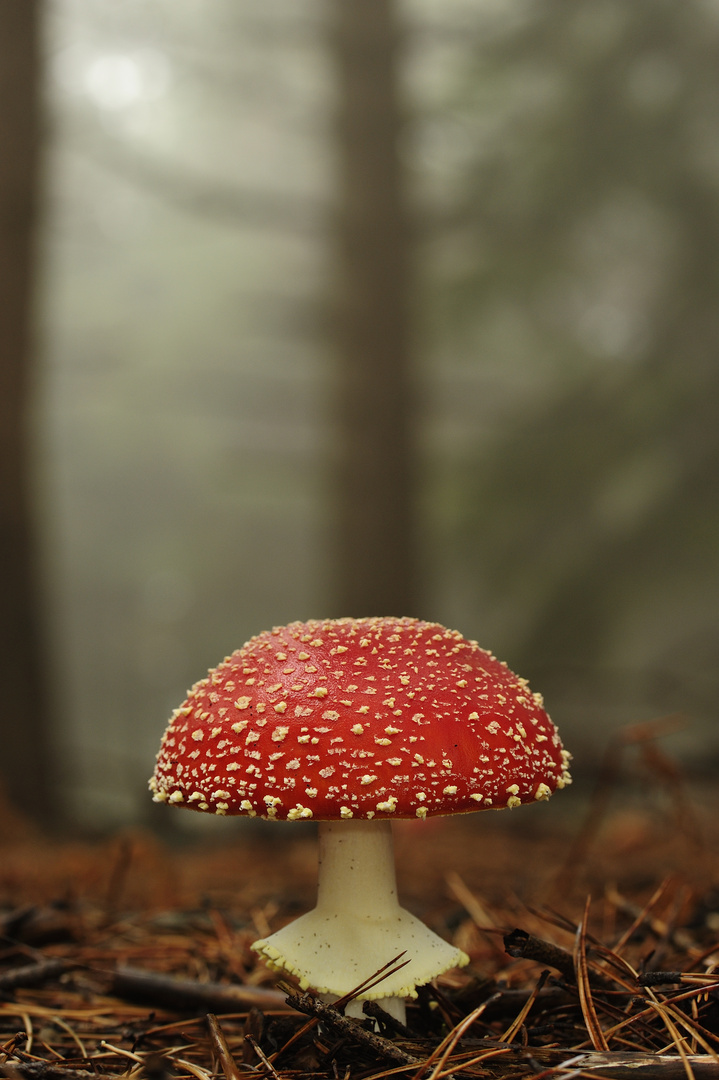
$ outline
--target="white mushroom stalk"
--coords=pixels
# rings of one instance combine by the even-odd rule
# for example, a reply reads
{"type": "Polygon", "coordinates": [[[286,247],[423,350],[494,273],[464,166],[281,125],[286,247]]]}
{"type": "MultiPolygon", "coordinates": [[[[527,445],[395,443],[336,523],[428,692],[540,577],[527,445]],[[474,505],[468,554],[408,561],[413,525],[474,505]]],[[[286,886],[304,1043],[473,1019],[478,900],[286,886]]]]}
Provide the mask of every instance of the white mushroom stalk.
{"type": "Polygon", "coordinates": [[[404,998],[417,996],[416,988],[452,968],[468,964],[467,954],[442,939],[398,904],[391,827],[389,820],[352,820],[319,823],[319,863],[317,907],[267,938],[255,942],[252,946],[274,970],[287,970],[298,978],[301,986],[336,998],[347,994],[402,952],[408,964],[357,998],[345,1011],[351,1015],[362,1015],[362,1000],[372,998],[403,1023],[405,1014],[404,998]]]}

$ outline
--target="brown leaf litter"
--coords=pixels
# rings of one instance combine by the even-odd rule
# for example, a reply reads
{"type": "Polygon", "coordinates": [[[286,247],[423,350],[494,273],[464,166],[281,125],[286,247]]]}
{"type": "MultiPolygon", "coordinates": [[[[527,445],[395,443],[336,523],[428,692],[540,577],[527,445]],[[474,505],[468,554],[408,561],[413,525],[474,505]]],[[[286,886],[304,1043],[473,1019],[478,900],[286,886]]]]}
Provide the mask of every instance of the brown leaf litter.
{"type": "Polygon", "coordinates": [[[719,1078],[719,795],[712,789],[692,793],[658,751],[646,726],[626,732],[612,747],[578,828],[557,818],[534,820],[520,833],[519,813],[411,823],[397,827],[398,878],[405,905],[471,955],[470,967],[445,974],[408,1006],[406,1028],[370,1002],[362,1024],[266,970],[249,946],[312,904],[316,860],[312,834],[271,824],[237,832],[221,843],[172,850],[145,833],[126,834],[103,843],[55,845],[27,837],[0,847],[0,1074],[18,1080],[88,1080],[93,1077],[163,1080],[360,1080],[506,1077],[719,1078]],[[620,800],[618,782],[627,779],[626,751],[638,752],[643,786],[637,798],[636,772],[629,771],[631,801],[620,800]]]}

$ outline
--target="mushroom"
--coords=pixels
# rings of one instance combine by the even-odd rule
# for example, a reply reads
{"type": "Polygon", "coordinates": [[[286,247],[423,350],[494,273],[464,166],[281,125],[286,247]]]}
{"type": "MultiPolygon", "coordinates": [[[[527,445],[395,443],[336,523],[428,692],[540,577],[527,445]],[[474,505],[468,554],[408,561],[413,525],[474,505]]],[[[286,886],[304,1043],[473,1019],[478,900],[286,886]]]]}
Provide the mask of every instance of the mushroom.
{"type": "Polygon", "coordinates": [[[569,782],[568,756],[539,696],[490,653],[443,626],[410,618],[368,618],[298,622],[255,636],[196,684],[172,717],[163,738],[150,786],[155,800],[210,813],[292,821],[313,819],[319,821],[319,873],[317,907],[252,946],[272,968],[293,973],[301,984],[333,999],[347,994],[402,952],[405,965],[350,1004],[359,1012],[362,998],[380,998],[383,1007],[402,1020],[405,997],[417,997],[416,988],[451,968],[468,963],[468,956],[435,934],[398,904],[390,822],[538,802],[569,782]]]}

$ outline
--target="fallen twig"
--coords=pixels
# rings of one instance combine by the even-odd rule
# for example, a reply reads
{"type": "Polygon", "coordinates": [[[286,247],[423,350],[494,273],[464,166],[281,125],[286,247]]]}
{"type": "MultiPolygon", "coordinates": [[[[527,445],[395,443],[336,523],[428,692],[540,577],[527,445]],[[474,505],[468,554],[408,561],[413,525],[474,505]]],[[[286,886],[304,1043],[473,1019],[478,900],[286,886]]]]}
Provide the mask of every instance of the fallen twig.
{"type": "Polygon", "coordinates": [[[246,1011],[254,1007],[266,1010],[288,1012],[284,995],[278,991],[259,987],[202,982],[162,975],[149,971],[128,967],[118,967],[112,978],[111,990],[114,995],[125,1000],[140,1002],[161,1008],[190,1012],[203,1011],[216,1013],[246,1011]]]}
{"type": "Polygon", "coordinates": [[[342,1015],[334,1006],[322,1002],[309,993],[288,995],[287,1002],[299,1012],[316,1018],[354,1042],[363,1046],[385,1059],[406,1065],[417,1065],[421,1063],[419,1058],[409,1054],[386,1038],[368,1031],[357,1022],[342,1015]]]}
{"type": "Polygon", "coordinates": [[[0,991],[7,992],[19,988],[37,987],[63,974],[75,966],[71,961],[63,959],[49,959],[35,963],[11,969],[0,974],[0,991]]]}

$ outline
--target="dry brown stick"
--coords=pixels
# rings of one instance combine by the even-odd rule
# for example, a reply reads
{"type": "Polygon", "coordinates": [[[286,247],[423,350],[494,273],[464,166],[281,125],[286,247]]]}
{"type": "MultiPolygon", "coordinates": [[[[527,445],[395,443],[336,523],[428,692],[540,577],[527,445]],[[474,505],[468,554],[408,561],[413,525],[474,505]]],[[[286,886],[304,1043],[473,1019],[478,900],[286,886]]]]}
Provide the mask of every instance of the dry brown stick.
{"type": "MultiPolygon", "coordinates": [[[[517,928],[504,936],[504,946],[507,953],[514,958],[528,959],[557,970],[572,982],[575,982],[575,967],[572,953],[562,947],[533,936],[523,930],[517,928]]],[[[608,990],[613,989],[613,976],[606,975],[600,971],[590,969],[589,964],[587,968],[590,982],[595,988],[608,990]]]]}
{"type": "Polygon", "coordinates": [[[37,963],[26,965],[8,970],[0,975],[0,991],[7,992],[19,988],[37,987],[63,974],[74,966],[72,962],[64,959],[48,959],[37,963]]]}
{"type": "Polygon", "coordinates": [[[223,1031],[215,1015],[209,1012],[205,1018],[213,1049],[225,1075],[226,1080],[241,1080],[241,1075],[230,1051],[223,1031]]]}
{"type": "Polygon", "coordinates": [[[384,1058],[408,1066],[420,1064],[421,1060],[407,1053],[385,1038],[368,1031],[356,1022],[343,1016],[334,1006],[320,1001],[309,993],[297,995],[288,995],[287,1000],[297,1011],[316,1018],[336,1031],[384,1058]]]}
{"type": "MultiPolygon", "coordinates": [[[[72,1069],[43,1062],[23,1062],[12,1060],[0,1065],[0,1076],[13,1080],[20,1078],[24,1080],[96,1080],[97,1073],[89,1071],[72,1069]]],[[[121,1080],[120,1074],[103,1074],[102,1080],[121,1080]]]]}
{"type": "MultiPolygon", "coordinates": [[[[558,1080],[565,1072],[577,1075],[615,1080],[686,1080],[685,1060],[678,1054],[659,1054],[648,1052],[609,1051],[601,1052],[568,1050],[552,1047],[526,1047],[505,1046],[492,1040],[481,1040],[487,1050],[494,1048],[504,1050],[503,1068],[508,1075],[513,1070],[531,1069],[532,1080],[558,1080]],[[537,1072],[537,1065],[546,1071],[537,1072]]],[[[719,1080],[719,1067],[710,1055],[695,1054],[686,1057],[696,1080],[719,1080]]],[[[385,1072],[372,1074],[367,1080],[378,1080],[385,1072]]],[[[446,1065],[455,1064],[455,1073],[459,1064],[451,1057],[446,1065]]]]}
{"type": "Polygon", "coordinates": [[[128,967],[118,967],[112,978],[111,990],[114,995],[125,1000],[136,1001],[171,1010],[192,1012],[199,1010],[216,1013],[246,1011],[253,1007],[274,1011],[289,1012],[284,995],[277,991],[260,987],[204,983],[162,975],[154,972],[128,967]]]}
{"type": "MultiPolygon", "coordinates": [[[[538,1064],[549,1066],[545,1072],[534,1073],[531,1080],[537,1080],[561,1077],[565,1071],[573,1075],[591,1076],[599,1080],[605,1076],[608,1080],[687,1080],[685,1059],[678,1055],[668,1055],[616,1052],[600,1053],[594,1052],[580,1053],[540,1050],[531,1048],[530,1055],[538,1064]]],[[[687,1055],[686,1061],[690,1064],[695,1080],[718,1080],[719,1069],[713,1059],[704,1055],[687,1055]]]]}
{"type": "Polygon", "coordinates": [[[504,936],[504,948],[509,955],[515,958],[528,959],[553,968],[559,971],[573,982],[575,978],[574,960],[571,953],[561,947],[533,936],[521,929],[517,928],[504,936]]]}
{"type": "MultiPolygon", "coordinates": [[[[662,1055],[640,1052],[612,1051],[605,1053],[572,1051],[555,1048],[500,1046],[487,1039],[486,1046],[504,1050],[502,1075],[527,1076],[531,1070],[531,1080],[560,1080],[563,1075],[591,1077],[598,1080],[686,1080],[686,1072],[683,1059],[678,1055],[662,1055]],[[537,1071],[538,1065],[543,1071],[537,1071]]],[[[719,1072],[713,1058],[703,1055],[689,1055],[687,1059],[697,1080],[717,1080],[719,1072]]],[[[372,1073],[365,1080],[383,1080],[402,1071],[398,1068],[372,1073]]],[[[458,1066],[455,1062],[454,1073],[461,1075],[458,1066]]]]}
{"type": "MultiPolygon", "coordinates": [[[[668,984],[679,984],[683,981],[692,981],[690,980],[684,980],[684,973],[680,971],[656,970],[641,973],[637,975],[636,981],[639,986],[646,987],[653,987],[668,984]]],[[[717,984],[716,976],[706,976],[707,982],[717,984]]]]}

